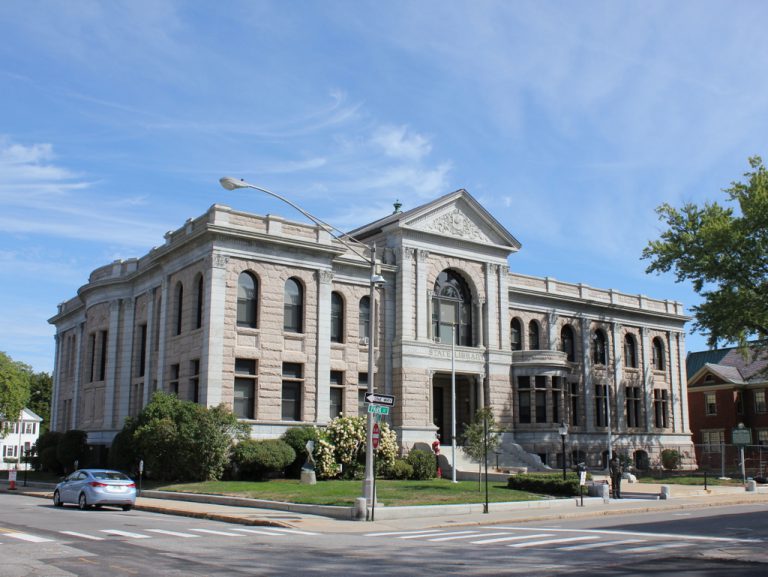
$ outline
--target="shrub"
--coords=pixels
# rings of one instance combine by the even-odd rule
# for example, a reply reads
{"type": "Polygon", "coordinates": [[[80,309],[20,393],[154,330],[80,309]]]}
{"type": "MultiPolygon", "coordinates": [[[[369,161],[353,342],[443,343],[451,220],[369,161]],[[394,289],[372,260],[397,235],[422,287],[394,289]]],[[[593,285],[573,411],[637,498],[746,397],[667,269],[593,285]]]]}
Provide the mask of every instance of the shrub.
{"type": "Polygon", "coordinates": [[[38,459],[42,470],[54,473],[59,475],[63,473],[63,469],[57,457],[57,447],[53,446],[48,446],[38,453],[37,459],[38,459]]]}
{"type": "Polygon", "coordinates": [[[436,477],[437,470],[436,457],[432,452],[417,449],[410,452],[407,457],[407,462],[412,466],[413,470],[412,478],[415,480],[428,480],[436,477]]]}
{"type": "Polygon", "coordinates": [[[661,459],[663,467],[668,470],[674,470],[678,468],[680,463],[680,454],[677,450],[671,449],[664,449],[661,453],[661,459]]]}
{"type": "Polygon", "coordinates": [[[232,457],[241,479],[262,480],[266,478],[271,474],[282,471],[295,460],[296,454],[292,447],[280,439],[255,440],[248,439],[240,442],[233,448],[232,457]]]}
{"type": "Polygon", "coordinates": [[[579,480],[578,475],[569,474],[564,481],[561,474],[551,473],[553,474],[518,474],[509,478],[508,483],[508,488],[540,494],[556,496],[571,496],[579,494],[579,480]]]}
{"type": "Polygon", "coordinates": [[[386,476],[391,479],[398,480],[406,480],[412,478],[414,474],[414,468],[407,460],[398,458],[394,460],[394,461],[387,472],[386,476]]]}
{"type": "Polygon", "coordinates": [[[57,449],[63,433],[55,431],[49,431],[42,434],[35,443],[33,453],[37,456],[33,457],[32,466],[37,470],[43,470],[58,474],[63,473],[63,468],[57,457],[57,449]]]}
{"type": "Polygon", "coordinates": [[[133,438],[134,429],[126,427],[115,436],[111,445],[108,457],[109,466],[114,469],[122,471],[134,477],[138,467],[139,458],[137,454],[133,438]]]}
{"type": "MultiPolygon", "coordinates": [[[[307,459],[306,445],[309,440],[313,441],[316,446],[320,436],[319,430],[313,426],[301,426],[288,429],[282,436],[282,440],[286,442],[295,452],[296,456],[295,460],[287,467],[286,474],[292,477],[299,477],[302,468],[307,459]]],[[[317,461],[317,456],[313,452],[313,458],[317,461]]]]}

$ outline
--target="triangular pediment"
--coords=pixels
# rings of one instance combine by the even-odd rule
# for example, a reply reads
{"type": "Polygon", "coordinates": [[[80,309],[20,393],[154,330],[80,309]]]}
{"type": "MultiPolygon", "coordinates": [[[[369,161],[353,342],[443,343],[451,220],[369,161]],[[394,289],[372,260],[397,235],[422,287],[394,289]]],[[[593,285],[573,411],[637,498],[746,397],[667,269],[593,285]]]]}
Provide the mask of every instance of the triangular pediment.
{"type": "Polygon", "coordinates": [[[520,243],[467,192],[461,190],[409,212],[399,223],[399,227],[454,239],[506,248],[514,252],[520,248],[520,243]]]}

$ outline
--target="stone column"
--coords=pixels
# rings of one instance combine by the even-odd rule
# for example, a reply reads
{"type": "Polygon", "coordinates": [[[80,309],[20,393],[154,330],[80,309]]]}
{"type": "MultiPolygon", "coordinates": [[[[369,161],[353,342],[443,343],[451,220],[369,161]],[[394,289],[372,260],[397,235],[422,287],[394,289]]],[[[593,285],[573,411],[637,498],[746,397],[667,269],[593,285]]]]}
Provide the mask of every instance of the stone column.
{"type": "Polygon", "coordinates": [[[582,316],[581,321],[582,353],[582,363],[584,394],[584,406],[585,430],[590,431],[594,429],[595,422],[594,415],[594,397],[592,373],[591,342],[590,321],[586,318],[582,316]]]}
{"type": "Polygon", "coordinates": [[[129,407],[132,384],[132,371],[134,355],[135,327],[135,300],[132,298],[122,299],[122,320],[119,358],[120,362],[119,368],[116,372],[117,376],[115,392],[118,400],[117,428],[121,429],[129,413],[129,407]]]}
{"type": "Polygon", "coordinates": [[[105,385],[105,389],[103,413],[102,427],[107,430],[115,428],[115,401],[117,382],[119,378],[118,372],[117,353],[117,348],[120,323],[121,300],[117,299],[109,302],[109,320],[105,385]]]}
{"type": "Polygon", "coordinates": [[[415,335],[417,340],[428,340],[431,335],[431,293],[428,293],[427,280],[427,261],[429,256],[429,252],[425,250],[417,250],[416,271],[416,320],[415,335]]]}
{"type": "Polygon", "coordinates": [[[203,350],[200,369],[200,395],[199,400],[202,405],[210,407],[218,405],[224,401],[222,393],[223,385],[223,370],[225,357],[233,363],[225,349],[226,307],[227,299],[227,287],[226,282],[229,257],[215,252],[211,257],[210,264],[204,282],[205,291],[203,309],[203,350]]]}
{"type": "Polygon", "coordinates": [[[399,335],[402,340],[414,340],[414,328],[413,324],[414,314],[414,289],[413,266],[413,259],[414,249],[407,247],[402,247],[400,251],[400,258],[398,280],[399,286],[398,297],[400,301],[400,305],[398,313],[398,327],[399,335]]]}
{"type": "Polygon", "coordinates": [[[477,319],[476,334],[476,341],[472,344],[477,347],[485,347],[487,342],[485,339],[485,335],[483,319],[484,318],[483,309],[484,299],[478,298],[473,301],[474,309],[473,316],[477,319]]]}
{"type": "Polygon", "coordinates": [[[499,309],[497,313],[499,332],[499,350],[509,351],[511,346],[510,341],[509,295],[508,294],[508,278],[509,270],[507,266],[499,266],[498,273],[498,283],[499,309]]]}
{"type": "Polygon", "coordinates": [[[145,344],[144,388],[141,408],[145,407],[148,403],[151,395],[151,388],[153,379],[152,374],[152,351],[154,350],[155,318],[156,289],[151,289],[146,292],[148,298],[147,309],[147,326],[146,330],[147,336],[145,344]]]}
{"type": "Polygon", "coordinates": [[[479,296],[481,319],[483,311],[482,301],[485,300],[486,304],[485,311],[485,330],[480,330],[480,345],[484,345],[488,349],[499,349],[499,335],[498,286],[498,276],[499,266],[495,264],[486,263],[485,268],[485,289],[486,295],[485,299],[479,296]]]}
{"type": "Polygon", "coordinates": [[[615,409],[614,431],[619,432],[626,429],[626,424],[625,413],[623,409],[625,405],[625,396],[624,387],[622,386],[624,361],[623,356],[623,351],[622,326],[618,323],[613,322],[612,327],[613,353],[614,363],[614,373],[613,378],[615,390],[612,399],[612,405],[615,409]]]}
{"type": "Polygon", "coordinates": [[[58,331],[54,336],[55,346],[54,367],[53,386],[50,415],[51,415],[49,426],[51,430],[56,430],[57,423],[59,422],[58,414],[59,408],[59,400],[61,384],[61,374],[63,362],[62,359],[62,349],[66,347],[61,347],[61,335],[58,331]]]}
{"type": "Polygon", "coordinates": [[[677,346],[679,379],[678,384],[680,393],[679,398],[680,411],[681,417],[679,429],[677,432],[686,433],[690,433],[689,422],[689,415],[687,399],[687,378],[685,360],[685,332],[676,333],[677,346]]]}
{"type": "Polygon", "coordinates": [[[641,327],[641,334],[643,357],[643,405],[645,429],[648,433],[652,430],[651,425],[652,403],[650,402],[653,392],[653,368],[651,363],[652,359],[652,350],[650,345],[649,330],[645,327],[641,327]]]}
{"type": "Polygon", "coordinates": [[[77,348],[75,373],[73,381],[73,394],[71,419],[69,423],[64,423],[64,427],[78,428],[79,412],[79,399],[82,377],[82,368],[84,352],[85,332],[85,322],[80,323],[76,332],[76,350],[77,348]]]}
{"type": "Polygon", "coordinates": [[[553,351],[557,350],[556,343],[557,345],[557,327],[558,315],[555,310],[550,310],[548,316],[547,347],[541,347],[553,351]]]}
{"type": "Polygon", "coordinates": [[[165,368],[166,348],[167,318],[169,307],[169,281],[168,277],[164,275],[161,283],[160,292],[161,298],[160,308],[158,338],[158,349],[156,373],[157,390],[162,391],[165,389],[164,384],[165,368]]]}
{"type": "MultiPolygon", "coordinates": [[[[322,426],[328,423],[330,408],[330,359],[331,351],[330,336],[331,314],[331,300],[333,273],[328,270],[320,270],[315,274],[318,281],[317,328],[316,339],[317,343],[316,360],[316,394],[315,419],[317,424],[322,426]]],[[[381,351],[380,332],[376,336],[376,342],[381,351]]],[[[371,322],[374,322],[375,316],[372,306],[371,315],[371,322]]]]}

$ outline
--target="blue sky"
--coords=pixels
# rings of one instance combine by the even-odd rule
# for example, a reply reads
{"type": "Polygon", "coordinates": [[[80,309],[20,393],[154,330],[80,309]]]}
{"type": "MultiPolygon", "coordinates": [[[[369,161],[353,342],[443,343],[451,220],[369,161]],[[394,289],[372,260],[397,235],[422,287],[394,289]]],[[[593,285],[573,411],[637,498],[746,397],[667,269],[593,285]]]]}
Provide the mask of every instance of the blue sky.
{"type": "MultiPolygon", "coordinates": [[[[302,218],[274,199],[245,191],[228,192],[218,186],[219,176],[233,175],[277,191],[338,228],[350,229],[390,213],[397,198],[407,209],[459,188],[466,188],[522,242],[524,248],[509,260],[513,271],[696,304],[695,293],[669,276],[646,276],[640,251],[661,229],[654,210],[659,204],[723,200],[722,190],[748,170],[747,157],[765,153],[768,44],[768,4],[762,2],[650,1],[622,2],[462,1],[208,1],[156,0],[99,1],[3,0],[0,4],[0,316],[0,349],[40,371],[52,371],[54,330],[47,322],[60,302],[74,296],[92,269],[120,258],[139,256],[163,242],[163,234],[218,203],[253,212],[302,218]]],[[[702,337],[688,336],[688,350],[705,349],[702,337]]]]}

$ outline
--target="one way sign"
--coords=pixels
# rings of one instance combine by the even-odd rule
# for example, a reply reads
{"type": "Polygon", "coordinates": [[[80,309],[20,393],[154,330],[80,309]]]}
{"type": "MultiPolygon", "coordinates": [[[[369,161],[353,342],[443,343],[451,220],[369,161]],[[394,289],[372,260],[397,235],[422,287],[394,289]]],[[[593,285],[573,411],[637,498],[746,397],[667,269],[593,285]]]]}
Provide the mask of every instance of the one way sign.
{"type": "Polygon", "coordinates": [[[395,403],[395,397],[391,395],[377,394],[373,393],[369,393],[365,395],[365,402],[376,405],[381,405],[391,407],[393,407],[395,403]]]}

